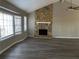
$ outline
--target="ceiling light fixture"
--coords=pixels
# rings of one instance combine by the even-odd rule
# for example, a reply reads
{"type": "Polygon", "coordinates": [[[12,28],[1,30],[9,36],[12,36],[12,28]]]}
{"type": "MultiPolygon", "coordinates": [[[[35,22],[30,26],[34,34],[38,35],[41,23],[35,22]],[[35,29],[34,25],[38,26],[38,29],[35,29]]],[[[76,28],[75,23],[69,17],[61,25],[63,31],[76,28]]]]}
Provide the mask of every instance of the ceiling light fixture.
{"type": "Polygon", "coordinates": [[[75,7],[73,5],[73,1],[71,0],[71,6],[67,8],[70,10],[79,10],[79,6],[75,7]]]}

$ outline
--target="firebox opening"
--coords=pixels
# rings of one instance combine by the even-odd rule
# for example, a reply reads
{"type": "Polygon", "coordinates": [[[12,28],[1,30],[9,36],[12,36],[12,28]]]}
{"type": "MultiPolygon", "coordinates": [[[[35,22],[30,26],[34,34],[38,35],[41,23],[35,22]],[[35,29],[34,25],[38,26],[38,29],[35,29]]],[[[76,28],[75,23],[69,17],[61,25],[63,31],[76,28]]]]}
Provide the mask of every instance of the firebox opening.
{"type": "Polygon", "coordinates": [[[47,35],[47,29],[39,29],[39,35],[47,35]]]}

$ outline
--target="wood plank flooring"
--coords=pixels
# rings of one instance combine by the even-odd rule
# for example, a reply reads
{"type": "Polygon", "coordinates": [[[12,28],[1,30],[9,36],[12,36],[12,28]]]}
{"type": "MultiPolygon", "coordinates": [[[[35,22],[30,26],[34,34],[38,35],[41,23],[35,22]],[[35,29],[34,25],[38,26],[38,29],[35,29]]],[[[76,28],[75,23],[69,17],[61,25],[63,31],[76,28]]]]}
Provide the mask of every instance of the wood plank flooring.
{"type": "Polygon", "coordinates": [[[0,54],[0,59],[79,59],[79,40],[77,39],[49,39],[51,40],[41,39],[27,38],[27,39],[20,43],[19,43],[11,48],[1,55],[0,54]]]}

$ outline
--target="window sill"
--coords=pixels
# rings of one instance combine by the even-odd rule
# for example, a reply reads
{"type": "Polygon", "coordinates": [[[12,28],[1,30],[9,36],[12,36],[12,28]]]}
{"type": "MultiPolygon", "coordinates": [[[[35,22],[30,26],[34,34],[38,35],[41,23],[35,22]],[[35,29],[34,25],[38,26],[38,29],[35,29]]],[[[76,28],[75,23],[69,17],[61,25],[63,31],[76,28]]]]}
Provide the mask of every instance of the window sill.
{"type": "Polygon", "coordinates": [[[13,37],[14,35],[13,34],[2,38],[0,38],[0,41],[6,40],[13,37]]]}
{"type": "Polygon", "coordinates": [[[16,35],[12,35],[14,34],[1,38],[0,37],[0,42],[3,41],[7,40],[8,39],[14,38],[21,35],[21,34],[25,34],[24,33],[20,33],[16,35]]]}

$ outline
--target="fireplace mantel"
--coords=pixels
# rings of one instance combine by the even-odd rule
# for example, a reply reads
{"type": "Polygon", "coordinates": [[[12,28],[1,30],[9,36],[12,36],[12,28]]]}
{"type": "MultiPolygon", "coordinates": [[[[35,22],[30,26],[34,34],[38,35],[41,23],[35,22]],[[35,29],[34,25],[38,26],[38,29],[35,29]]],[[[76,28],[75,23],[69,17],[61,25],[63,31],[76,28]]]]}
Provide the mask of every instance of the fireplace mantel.
{"type": "Polygon", "coordinates": [[[51,22],[35,22],[38,24],[51,24],[51,22]]]}

